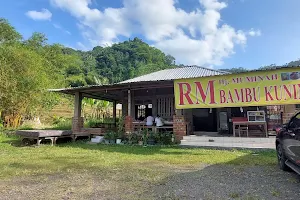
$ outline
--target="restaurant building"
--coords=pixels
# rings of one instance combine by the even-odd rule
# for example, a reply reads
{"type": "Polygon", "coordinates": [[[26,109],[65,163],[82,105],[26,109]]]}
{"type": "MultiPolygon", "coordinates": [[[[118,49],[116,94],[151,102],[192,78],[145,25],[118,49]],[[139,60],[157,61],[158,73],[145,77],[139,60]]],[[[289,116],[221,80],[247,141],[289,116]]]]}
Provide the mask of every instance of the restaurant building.
{"type": "Polygon", "coordinates": [[[109,101],[113,103],[113,117],[116,123],[116,108],[117,104],[122,104],[122,114],[125,118],[125,128],[126,132],[132,132],[144,125],[139,119],[145,118],[150,115],[155,116],[159,115],[166,121],[165,130],[172,130],[178,141],[187,135],[199,135],[245,137],[267,137],[274,132],[275,127],[284,123],[299,109],[298,102],[300,105],[300,67],[278,68],[270,70],[259,70],[241,73],[229,74],[231,73],[195,66],[189,66],[163,70],[138,77],[115,84],[107,85],[95,85],[75,88],[55,89],[52,91],[75,95],[73,123],[72,129],[74,134],[104,134],[107,127],[95,128],[83,128],[84,120],[81,113],[81,105],[83,97],[109,101]]]}

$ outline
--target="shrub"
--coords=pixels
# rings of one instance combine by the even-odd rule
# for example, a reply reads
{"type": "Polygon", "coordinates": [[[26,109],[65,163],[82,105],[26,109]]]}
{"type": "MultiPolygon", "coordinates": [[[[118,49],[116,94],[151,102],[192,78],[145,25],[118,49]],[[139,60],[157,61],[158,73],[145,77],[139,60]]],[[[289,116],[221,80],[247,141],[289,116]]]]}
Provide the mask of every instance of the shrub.
{"type": "Polygon", "coordinates": [[[52,120],[52,124],[55,125],[65,122],[67,119],[63,117],[53,116],[52,120]]]}
{"type": "Polygon", "coordinates": [[[109,140],[115,140],[117,137],[117,133],[114,131],[107,131],[104,136],[104,139],[109,140]]]}
{"type": "Polygon", "coordinates": [[[128,144],[139,144],[137,143],[141,140],[141,136],[135,133],[130,133],[128,134],[127,135],[127,136],[125,140],[127,140],[128,144]]]}
{"type": "Polygon", "coordinates": [[[54,125],[52,129],[57,130],[71,130],[72,128],[72,121],[71,119],[61,118],[60,119],[60,120],[55,121],[54,125]]]}
{"type": "Polygon", "coordinates": [[[166,145],[171,145],[173,143],[172,140],[173,135],[172,132],[161,132],[163,133],[159,133],[157,136],[157,141],[159,144],[166,145]]]}
{"type": "Polygon", "coordinates": [[[104,122],[100,119],[94,118],[87,118],[87,120],[85,122],[85,127],[90,128],[99,128],[101,124],[102,123],[104,122]]]}

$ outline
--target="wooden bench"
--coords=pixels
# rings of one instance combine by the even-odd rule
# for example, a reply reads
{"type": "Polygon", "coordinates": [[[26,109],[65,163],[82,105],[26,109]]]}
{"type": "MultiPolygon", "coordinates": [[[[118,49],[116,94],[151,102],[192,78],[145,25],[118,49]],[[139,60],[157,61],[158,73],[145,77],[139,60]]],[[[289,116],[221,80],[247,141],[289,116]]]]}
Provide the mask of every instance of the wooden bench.
{"type": "Polygon", "coordinates": [[[17,135],[23,138],[22,141],[23,142],[25,143],[27,139],[28,142],[32,142],[32,140],[36,140],[36,145],[40,145],[41,141],[44,140],[49,140],[51,141],[51,145],[55,145],[58,138],[71,138],[74,142],[74,139],[76,139],[71,130],[65,130],[67,131],[61,130],[20,130],[16,132],[16,136],[17,135]]]}

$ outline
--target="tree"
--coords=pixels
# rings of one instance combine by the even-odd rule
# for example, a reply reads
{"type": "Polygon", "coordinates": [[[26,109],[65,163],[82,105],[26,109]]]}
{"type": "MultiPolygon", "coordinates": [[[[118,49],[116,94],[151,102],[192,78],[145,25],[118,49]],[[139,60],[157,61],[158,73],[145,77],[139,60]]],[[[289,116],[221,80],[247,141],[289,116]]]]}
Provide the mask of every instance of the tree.
{"type": "Polygon", "coordinates": [[[110,47],[96,47],[92,50],[91,54],[96,57],[96,70],[98,74],[104,77],[107,77],[110,83],[115,83],[141,75],[164,69],[171,68],[175,66],[175,58],[169,55],[167,56],[159,50],[153,47],[151,47],[140,39],[136,38],[132,40],[126,41],[121,43],[115,44],[110,47]]]}
{"type": "Polygon", "coordinates": [[[7,43],[17,42],[21,40],[22,38],[22,37],[15,29],[15,28],[10,25],[6,19],[0,18],[0,44],[7,43]]]}
{"type": "Polygon", "coordinates": [[[5,119],[8,126],[15,127],[19,125],[22,117],[27,114],[34,113],[48,106],[48,104],[54,101],[53,95],[46,90],[51,87],[52,83],[47,74],[52,72],[44,69],[44,61],[42,57],[34,51],[27,48],[19,44],[15,45],[0,45],[0,53],[1,57],[0,62],[0,110],[2,110],[6,118],[5,119]]]}
{"type": "MultiPolygon", "coordinates": [[[[74,87],[97,84],[99,85],[119,82],[128,79],[141,75],[164,69],[175,67],[175,58],[169,55],[166,55],[158,49],[150,46],[138,38],[120,43],[115,44],[110,47],[103,47],[97,46],[91,51],[85,52],[62,46],[61,44],[48,44],[46,35],[39,33],[33,33],[29,39],[23,40],[21,35],[9,24],[7,20],[0,18],[0,110],[1,116],[5,117],[8,125],[15,127],[19,125],[22,118],[28,116],[39,115],[43,112],[51,108],[60,101],[57,94],[48,92],[48,88],[74,87]]],[[[96,112],[107,113],[107,109],[111,106],[110,102],[95,100],[93,104],[96,112]]]]}
{"type": "Polygon", "coordinates": [[[232,73],[236,73],[247,72],[248,70],[242,67],[238,67],[238,68],[225,69],[221,69],[219,70],[232,73]]]}
{"type": "Polygon", "coordinates": [[[21,40],[21,36],[6,20],[0,19],[0,106],[1,117],[5,119],[7,126],[17,127],[23,117],[40,115],[43,112],[51,108],[58,102],[59,98],[57,94],[48,92],[48,88],[56,88],[66,86],[65,78],[72,77],[66,73],[71,71],[76,77],[78,74],[82,75],[80,71],[76,71],[76,66],[82,67],[82,62],[79,56],[73,55],[68,55],[63,53],[63,46],[58,44],[51,45],[47,44],[47,39],[44,34],[35,33],[27,40],[21,40]]]}

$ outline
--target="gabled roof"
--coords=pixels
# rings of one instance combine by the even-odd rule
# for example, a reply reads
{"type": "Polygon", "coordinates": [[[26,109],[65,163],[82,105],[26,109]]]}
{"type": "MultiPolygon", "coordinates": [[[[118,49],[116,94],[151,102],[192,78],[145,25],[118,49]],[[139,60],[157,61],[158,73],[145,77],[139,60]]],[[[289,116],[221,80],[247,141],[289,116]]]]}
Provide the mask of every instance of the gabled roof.
{"type": "Polygon", "coordinates": [[[196,66],[186,66],[184,67],[178,67],[170,69],[167,69],[155,72],[141,76],[121,82],[120,81],[121,84],[126,83],[142,82],[155,81],[159,81],[172,80],[190,78],[203,77],[227,74],[227,72],[220,71],[212,69],[196,66]]]}

